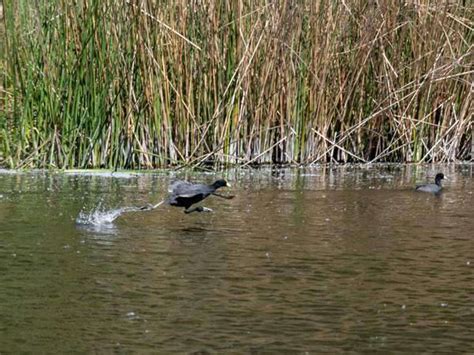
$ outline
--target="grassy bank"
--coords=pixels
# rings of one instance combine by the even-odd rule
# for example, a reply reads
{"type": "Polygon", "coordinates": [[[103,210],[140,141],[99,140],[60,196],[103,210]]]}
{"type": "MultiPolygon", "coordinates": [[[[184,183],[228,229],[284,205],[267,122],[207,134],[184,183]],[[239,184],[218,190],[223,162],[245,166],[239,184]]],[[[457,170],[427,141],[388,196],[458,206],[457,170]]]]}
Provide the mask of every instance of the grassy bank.
{"type": "Polygon", "coordinates": [[[178,2],[96,0],[32,2],[25,0],[4,0],[4,45],[0,67],[0,164],[10,167],[61,167],[151,168],[174,165],[292,163],[453,161],[470,158],[473,121],[474,11],[469,1],[323,1],[202,1],[178,2]]]}

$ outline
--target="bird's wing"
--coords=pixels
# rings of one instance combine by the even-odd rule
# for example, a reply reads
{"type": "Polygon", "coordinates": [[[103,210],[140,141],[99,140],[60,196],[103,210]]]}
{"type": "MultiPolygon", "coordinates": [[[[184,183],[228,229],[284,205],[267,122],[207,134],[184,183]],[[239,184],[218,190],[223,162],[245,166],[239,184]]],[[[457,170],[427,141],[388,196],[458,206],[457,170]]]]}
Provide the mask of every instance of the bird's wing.
{"type": "Polygon", "coordinates": [[[209,188],[207,185],[199,184],[195,184],[184,181],[179,181],[179,180],[171,183],[168,190],[171,194],[175,196],[186,197],[192,197],[199,194],[208,194],[211,192],[208,192],[209,188]]]}
{"type": "Polygon", "coordinates": [[[174,180],[169,184],[168,191],[169,193],[173,193],[178,190],[186,188],[186,186],[192,185],[188,182],[179,180],[174,180]]]}

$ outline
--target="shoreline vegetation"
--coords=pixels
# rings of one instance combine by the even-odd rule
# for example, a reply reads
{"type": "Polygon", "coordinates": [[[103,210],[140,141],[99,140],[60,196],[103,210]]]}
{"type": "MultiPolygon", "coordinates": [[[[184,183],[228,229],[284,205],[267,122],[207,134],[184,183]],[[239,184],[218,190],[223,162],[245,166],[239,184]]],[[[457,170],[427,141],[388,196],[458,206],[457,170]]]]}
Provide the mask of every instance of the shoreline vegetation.
{"type": "Polygon", "coordinates": [[[0,24],[0,166],[10,168],[60,168],[148,169],[179,166],[192,167],[201,166],[214,167],[268,164],[310,165],[315,163],[450,162],[473,159],[474,149],[473,99],[474,85],[474,9],[469,1],[328,1],[318,0],[286,1],[200,1],[178,2],[93,0],[33,2],[26,0],[0,0],[3,10],[0,24]]]}

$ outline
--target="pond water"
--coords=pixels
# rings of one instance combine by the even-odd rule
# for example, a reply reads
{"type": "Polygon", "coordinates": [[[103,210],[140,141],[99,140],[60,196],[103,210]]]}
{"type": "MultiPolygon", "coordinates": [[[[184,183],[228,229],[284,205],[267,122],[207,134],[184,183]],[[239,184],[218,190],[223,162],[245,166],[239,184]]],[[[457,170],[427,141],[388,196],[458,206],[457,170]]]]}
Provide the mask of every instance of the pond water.
{"type": "Polygon", "coordinates": [[[336,352],[425,352],[474,353],[474,165],[410,166],[390,165],[303,169],[230,170],[219,174],[173,173],[90,173],[0,172],[0,352],[64,353],[69,352],[159,352],[309,353],[336,352]],[[175,177],[210,183],[217,177],[225,177],[234,187],[220,191],[237,195],[232,201],[210,197],[202,205],[214,209],[213,213],[184,214],[182,209],[162,205],[154,211],[124,213],[112,223],[97,225],[77,225],[76,219],[80,213],[91,214],[100,206],[102,211],[159,202],[165,196],[169,180],[175,177]],[[416,182],[431,181],[439,170],[449,178],[440,196],[413,191],[416,182]]]}

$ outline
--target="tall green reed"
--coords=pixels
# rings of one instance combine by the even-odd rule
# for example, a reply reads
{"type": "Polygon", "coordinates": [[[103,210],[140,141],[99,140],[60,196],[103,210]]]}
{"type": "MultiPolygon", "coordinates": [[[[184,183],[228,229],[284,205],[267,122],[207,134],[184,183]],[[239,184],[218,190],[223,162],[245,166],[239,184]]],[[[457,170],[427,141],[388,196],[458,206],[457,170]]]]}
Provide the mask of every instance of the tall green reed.
{"type": "Polygon", "coordinates": [[[402,3],[385,0],[373,2],[288,1],[175,2],[91,0],[74,1],[51,0],[47,4],[4,0],[5,53],[0,62],[0,111],[1,164],[10,167],[59,167],[149,168],[182,165],[186,166],[277,163],[306,164],[333,162],[442,162],[469,158],[471,149],[472,123],[473,42],[473,8],[459,2],[410,1],[402,3]]]}

